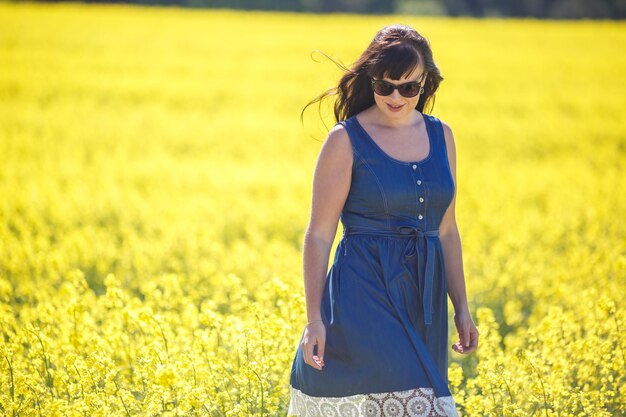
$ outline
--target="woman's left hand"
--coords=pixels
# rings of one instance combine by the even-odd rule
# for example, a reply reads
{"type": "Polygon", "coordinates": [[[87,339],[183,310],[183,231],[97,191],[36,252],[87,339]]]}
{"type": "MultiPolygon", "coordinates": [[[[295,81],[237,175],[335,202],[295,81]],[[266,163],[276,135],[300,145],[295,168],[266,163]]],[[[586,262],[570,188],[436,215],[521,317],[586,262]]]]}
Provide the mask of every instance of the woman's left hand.
{"type": "Polygon", "coordinates": [[[469,354],[477,349],[478,341],[478,330],[471,317],[469,311],[454,314],[455,323],[460,340],[452,345],[452,349],[457,352],[463,354],[469,354]]]}

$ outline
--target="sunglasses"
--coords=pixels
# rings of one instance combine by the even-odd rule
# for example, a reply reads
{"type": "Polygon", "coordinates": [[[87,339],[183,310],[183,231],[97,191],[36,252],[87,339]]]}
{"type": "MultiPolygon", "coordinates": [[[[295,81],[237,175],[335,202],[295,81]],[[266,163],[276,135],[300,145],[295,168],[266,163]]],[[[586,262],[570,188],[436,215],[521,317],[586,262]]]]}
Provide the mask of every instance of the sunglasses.
{"type": "Polygon", "coordinates": [[[424,92],[423,88],[420,84],[421,80],[419,81],[412,81],[396,85],[383,80],[378,80],[372,79],[372,87],[375,93],[382,96],[387,96],[392,94],[395,89],[404,97],[409,98],[414,97],[424,92]]]}

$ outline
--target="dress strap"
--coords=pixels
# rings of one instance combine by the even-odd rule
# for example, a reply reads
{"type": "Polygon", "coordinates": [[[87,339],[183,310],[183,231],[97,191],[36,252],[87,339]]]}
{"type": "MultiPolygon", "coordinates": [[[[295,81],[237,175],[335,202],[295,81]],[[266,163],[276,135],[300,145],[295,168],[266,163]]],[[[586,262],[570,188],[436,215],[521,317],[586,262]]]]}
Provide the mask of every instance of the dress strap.
{"type": "Polygon", "coordinates": [[[424,117],[428,134],[432,139],[432,144],[434,147],[432,154],[438,157],[444,156],[447,161],[447,155],[445,143],[445,139],[442,125],[440,120],[435,116],[424,113],[424,117]]]}
{"type": "Polygon", "coordinates": [[[354,121],[355,116],[353,116],[337,123],[343,125],[347,132],[350,139],[355,157],[355,161],[357,160],[356,156],[363,155],[366,151],[363,147],[367,145],[364,142],[364,138],[362,137],[360,132],[354,121]]]}

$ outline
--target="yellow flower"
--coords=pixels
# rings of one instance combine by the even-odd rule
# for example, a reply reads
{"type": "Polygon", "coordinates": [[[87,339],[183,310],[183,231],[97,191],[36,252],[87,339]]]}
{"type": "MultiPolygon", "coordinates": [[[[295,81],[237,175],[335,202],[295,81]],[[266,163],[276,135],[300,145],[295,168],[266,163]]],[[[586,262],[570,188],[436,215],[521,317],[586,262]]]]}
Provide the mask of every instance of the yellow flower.
{"type": "Polygon", "coordinates": [[[166,364],[162,365],[158,365],[156,369],[155,375],[156,381],[161,387],[169,387],[175,385],[177,381],[177,374],[175,368],[170,364],[166,364]]]}

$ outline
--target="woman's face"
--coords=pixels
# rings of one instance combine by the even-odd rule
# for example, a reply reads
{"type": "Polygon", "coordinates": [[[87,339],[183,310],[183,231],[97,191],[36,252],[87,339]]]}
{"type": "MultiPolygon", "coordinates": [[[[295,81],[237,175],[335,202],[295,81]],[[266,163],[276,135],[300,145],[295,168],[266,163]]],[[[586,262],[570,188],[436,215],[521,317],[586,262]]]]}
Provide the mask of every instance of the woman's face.
{"type": "MultiPolygon", "coordinates": [[[[400,119],[408,117],[414,110],[422,94],[420,94],[410,98],[404,97],[399,93],[398,89],[394,89],[391,95],[386,96],[382,96],[374,92],[374,98],[379,110],[389,118],[400,119]]],[[[420,83],[423,87],[426,78],[422,76],[422,70],[421,66],[417,66],[408,76],[404,76],[398,80],[393,80],[387,77],[381,78],[390,83],[397,85],[412,81],[420,81],[420,83]]]]}

